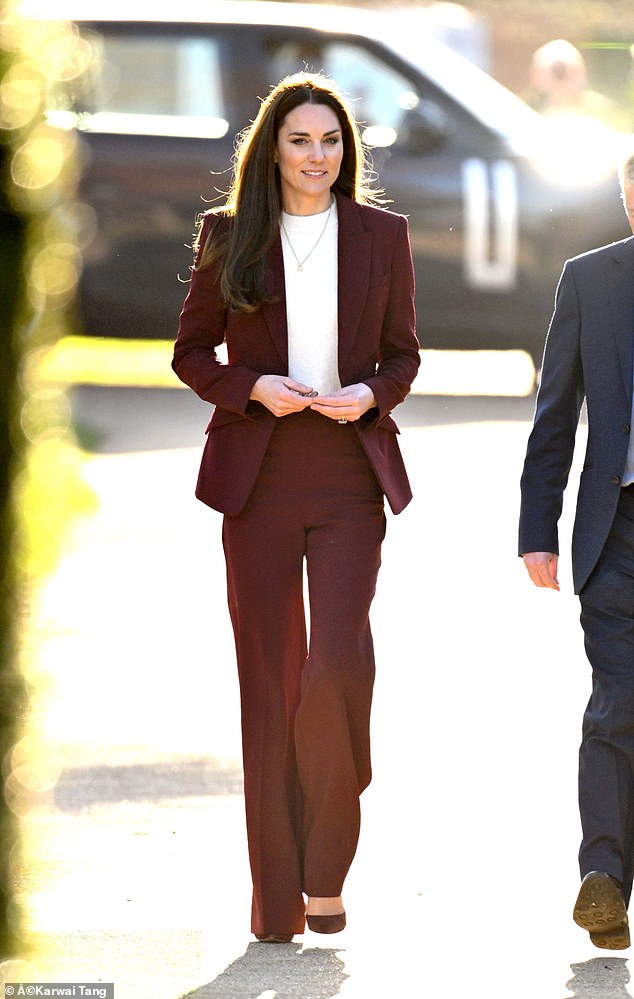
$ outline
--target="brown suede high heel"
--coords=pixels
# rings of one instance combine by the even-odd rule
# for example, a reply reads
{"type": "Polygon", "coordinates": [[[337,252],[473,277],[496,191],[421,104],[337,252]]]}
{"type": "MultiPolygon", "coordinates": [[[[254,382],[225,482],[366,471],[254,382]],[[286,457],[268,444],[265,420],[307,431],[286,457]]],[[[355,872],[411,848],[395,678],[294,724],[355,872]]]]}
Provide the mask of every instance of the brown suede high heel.
{"type": "Polygon", "coordinates": [[[307,914],[306,919],[309,929],[316,933],[327,934],[337,933],[343,930],[346,925],[346,916],[345,911],[337,914],[325,915],[317,915],[307,914]]]}

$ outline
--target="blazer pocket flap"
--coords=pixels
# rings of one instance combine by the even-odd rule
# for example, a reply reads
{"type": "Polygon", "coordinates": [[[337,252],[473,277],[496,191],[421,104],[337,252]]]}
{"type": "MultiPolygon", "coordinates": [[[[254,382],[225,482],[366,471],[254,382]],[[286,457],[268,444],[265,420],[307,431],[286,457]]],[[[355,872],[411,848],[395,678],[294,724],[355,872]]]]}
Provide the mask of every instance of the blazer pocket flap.
{"type": "Polygon", "coordinates": [[[260,423],[270,419],[275,419],[269,411],[264,406],[259,403],[249,402],[247,413],[240,413],[218,407],[216,407],[206,428],[206,434],[211,430],[220,429],[225,426],[237,423],[250,424],[260,423]]]}
{"type": "Polygon", "coordinates": [[[388,431],[396,434],[400,434],[400,431],[396,423],[392,417],[389,414],[378,420],[376,425],[379,429],[388,431]]]}
{"type": "Polygon", "coordinates": [[[205,433],[239,421],[249,420],[251,418],[243,414],[237,413],[232,411],[216,407],[208,423],[205,433]]]}

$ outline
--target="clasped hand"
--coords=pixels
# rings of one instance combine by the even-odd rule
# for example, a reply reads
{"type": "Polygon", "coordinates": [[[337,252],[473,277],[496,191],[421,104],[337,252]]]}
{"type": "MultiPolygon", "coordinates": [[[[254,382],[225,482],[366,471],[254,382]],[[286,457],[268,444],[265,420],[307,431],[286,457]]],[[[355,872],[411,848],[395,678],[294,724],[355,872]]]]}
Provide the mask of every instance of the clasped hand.
{"type": "Polygon", "coordinates": [[[263,375],[254,383],[250,398],[261,403],[276,417],[281,417],[310,408],[335,421],[346,420],[350,422],[356,421],[375,404],[374,394],[367,384],[359,383],[344,387],[329,395],[317,396],[313,389],[286,376],[272,375],[263,375]]]}

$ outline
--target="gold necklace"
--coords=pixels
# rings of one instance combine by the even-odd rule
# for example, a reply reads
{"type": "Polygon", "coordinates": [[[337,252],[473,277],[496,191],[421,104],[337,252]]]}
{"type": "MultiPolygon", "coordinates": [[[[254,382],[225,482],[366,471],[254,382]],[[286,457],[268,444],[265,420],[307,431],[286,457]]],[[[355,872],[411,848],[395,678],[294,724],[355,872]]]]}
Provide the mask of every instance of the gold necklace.
{"type": "Polygon", "coordinates": [[[297,264],[297,272],[303,272],[303,266],[318,246],[326,230],[330,216],[334,199],[331,199],[324,225],[316,241],[307,255],[300,262],[300,260],[293,246],[281,215],[280,219],[281,227],[285,236],[289,247],[294,257],[297,264]]]}

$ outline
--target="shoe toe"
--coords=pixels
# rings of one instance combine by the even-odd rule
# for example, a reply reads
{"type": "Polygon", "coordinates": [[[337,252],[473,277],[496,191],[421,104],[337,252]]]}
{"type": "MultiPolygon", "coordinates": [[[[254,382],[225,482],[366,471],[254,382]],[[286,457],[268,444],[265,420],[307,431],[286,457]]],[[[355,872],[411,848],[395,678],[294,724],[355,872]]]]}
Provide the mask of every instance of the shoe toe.
{"type": "Polygon", "coordinates": [[[343,930],[346,925],[346,915],[344,911],[343,913],[328,915],[317,915],[307,914],[306,918],[309,929],[316,933],[329,934],[337,933],[343,930]]]}

